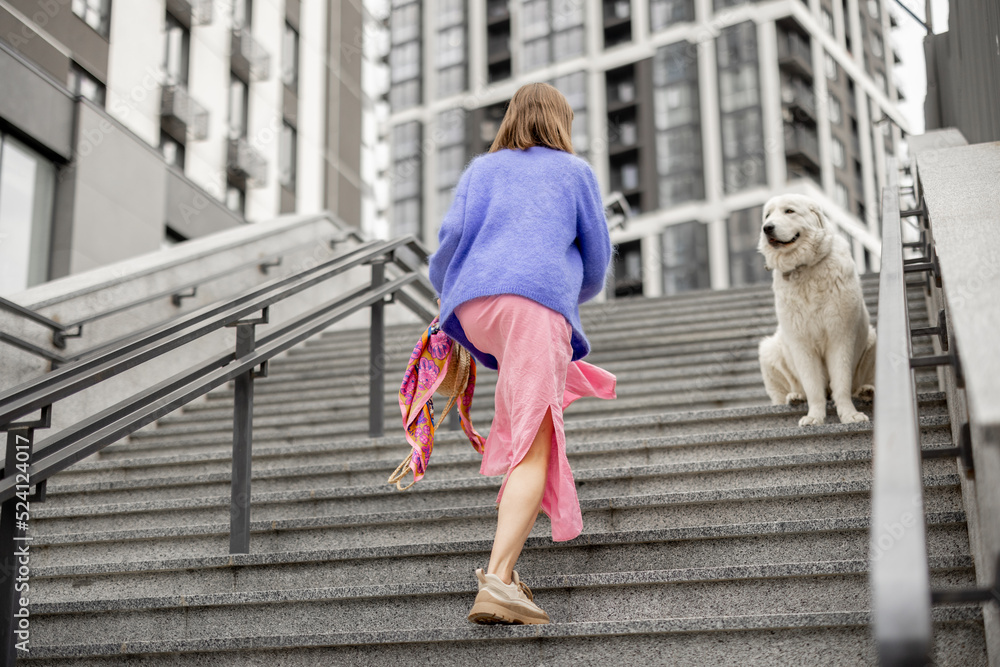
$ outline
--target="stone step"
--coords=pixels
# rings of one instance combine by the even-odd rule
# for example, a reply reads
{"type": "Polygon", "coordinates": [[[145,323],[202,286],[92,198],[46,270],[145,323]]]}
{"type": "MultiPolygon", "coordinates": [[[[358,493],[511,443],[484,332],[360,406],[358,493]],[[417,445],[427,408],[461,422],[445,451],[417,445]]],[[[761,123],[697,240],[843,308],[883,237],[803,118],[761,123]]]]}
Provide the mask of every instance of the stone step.
{"type": "MultiPolygon", "coordinates": [[[[242,665],[253,667],[275,664],[275,652],[280,651],[282,665],[352,664],[417,663],[445,666],[535,664],[558,666],[617,663],[626,655],[631,664],[657,664],[669,655],[673,664],[727,664],[738,654],[741,664],[875,664],[876,657],[870,636],[871,614],[866,611],[837,611],[821,613],[760,614],[558,623],[545,626],[464,626],[331,632],[329,626],[314,634],[267,634],[267,627],[235,636],[219,635],[201,638],[98,643],[91,637],[80,638],[80,643],[58,646],[32,646],[32,665],[63,664],[62,657],[81,667],[103,667],[120,663],[120,654],[141,655],[143,665],[197,664],[201,666],[242,665]]],[[[987,661],[980,609],[970,607],[946,607],[932,610],[935,635],[934,664],[940,667],[965,667],[987,661]]]]}
{"type": "MultiPolygon", "coordinates": [[[[314,634],[336,627],[341,632],[382,632],[395,629],[464,629],[476,588],[472,576],[464,580],[269,591],[116,599],[36,604],[32,618],[32,640],[38,644],[77,644],[97,636],[108,642],[199,640],[224,636],[314,634]]],[[[852,560],[753,566],[584,574],[534,578],[529,582],[536,599],[546,610],[555,625],[659,618],[668,619],[723,615],[734,610],[774,614],[867,611],[870,607],[866,560],[852,560]]],[[[937,559],[931,565],[931,584],[938,589],[975,586],[970,557],[937,559]]]]}
{"type": "MultiPolygon", "coordinates": [[[[594,498],[581,501],[585,532],[662,528],[679,531],[704,530],[737,522],[749,524],[868,516],[870,509],[870,483],[858,480],[846,482],[799,484],[777,487],[594,498]]],[[[415,542],[469,540],[493,533],[497,514],[493,504],[482,506],[339,515],[251,522],[251,549],[262,552],[316,548],[340,548],[401,545],[415,542]]],[[[227,511],[213,523],[94,532],[89,531],[33,536],[32,561],[36,567],[225,553],[229,542],[229,519],[227,511]]],[[[958,474],[932,475],[925,478],[924,506],[927,512],[960,512],[962,508],[958,474]]],[[[532,535],[550,535],[549,523],[543,515],[536,524],[532,535]]]]}
{"type": "MultiPolygon", "coordinates": [[[[613,460],[614,469],[629,466],[681,465],[692,471],[714,469],[723,461],[793,456],[846,457],[845,451],[870,451],[871,431],[869,424],[830,424],[810,428],[807,435],[797,426],[757,430],[660,435],[630,440],[623,439],[588,442],[567,441],[567,454],[579,480],[587,469],[606,469],[613,460]]],[[[199,498],[229,495],[231,453],[223,451],[215,454],[81,463],[74,474],[57,477],[50,482],[45,510],[63,506],[137,502],[156,492],[161,499],[199,498]]],[[[287,446],[258,450],[253,465],[253,487],[256,492],[307,492],[361,486],[381,487],[411,448],[400,439],[394,443],[363,441],[297,448],[287,446]]],[[[437,481],[476,478],[481,458],[465,441],[454,439],[438,444],[420,488],[437,481]]],[[[922,444],[927,448],[949,446],[952,440],[946,417],[926,417],[922,419],[922,444]]]]}
{"type": "MultiPolygon", "coordinates": [[[[594,408],[608,402],[590,400],[577,402],[566,413],[567,442],[578,442],[636,437],[672,432],[703,433],[748,428],[795,427],[799,418],[806,413],[806,406],[777,406],[761,405],[759,399],[752,405],[727,408],[707,408],[700,410],[646,412],[631,416],[592,418],[594,408]]],[[[362,441],[391,444],[404,442],[401,427],[397,431],[387,419],[389,435],[379,439],[367,439],[367,422],[342,425],[330,424],[309,428],[288,429],[273,437],[260,429],[254,431],[254,447],[269,447],[278,444],[302,446],[341,440],[349,443],[362,441]]],[[[169,456],[185,453],[213,451],[232,451],[232,435],[219,434],[203,436],[187,436],[179,440],[163,442],[148,437],[113,444],[101,451],[99,457],[104,460],[150,456],[169,456]]],[[[920,413],[931,419],[947,415],[943,393],[920,394],[920,413]]],[[[467,442],[462,433],[444,428],[435,433],[435,445],[450,442],[467,442]]],[[[473,410],[472,421],[484,436],[488,433],[489,419],[480,419],[483,413],[473,410]]],[[[837,419],[832,403],[827,405],[828,423],[823,428],[834,425],[837,419]]],[[[871,405],[856,400],[857,408],[870,416],[871,405]]]]}
{"type": "MultiPolygon", "coordinates": [[[[492,543],[485,535],[470,541],[443,541],[392,546],[339,549],[326,548],[233,555],[223,552],[208,555],[51,566],[31,566],[39,602],[62,602],[169,595],[210,594],[295,589],[308,582],[317,588],[385,584],[385,564],[392,561],[392,580],[397,583],[416,583],[426,581],[461,581],[469,579],[473,570],[487,563],[492,543]]],[[[685,532],[669,529],[585,533],[574,541],[554,543],[545,536],[529,537],[518,567],[533,578],[630,571],[638,563],[651,570],[731,567],[826,561],[834,554],[840,559],[868,559],[869,538],[867,518],[848,518],[735,525],[685,532]]],[[[969,539],[962,513],[927,513],[927,545],[931,558],[968,557],[969,539]]]]}
{"type": "MultiPolygon", "coordinates": [[[[667,490],[675,494],[780,487],[809,481],[813,483],[871,481],[871,451],[862,449],[773,456],[701,460],[649,465],[621,465],[615,468],[585,467],[587,463],[601,465],[601,459],[578,460],[575,476],[580,501],[595,498],[652,494],[667,490]]],[[[263,489],[252,493],[252,515],[255,520],[266,521],[348,514],[354,512],[374,513],[450,507],[487,505],[494,502],[503,477],[478,477],[474,460],[470,466],[454,466],[458,475],[464,472],[470,476],[431,476],[404,493],[385,483],[386,469],[374,474],[376,485],[334,485],[348,475],[332,475],[326,479],[310,468],[267,470],[263,489]],[[312,488],[303,488],[304,479],[313,482],[312,488]],[[289,477],[299,478],[289,485],[289,477]]],[[[32,512],[32,535],[36,537],[84,530],[98,532],[131,528],[211,523],[228,513],[231,500],[225,480],[217,495],[207,494],[221,486],[217,483],[190,490],[197,494],[167,500],[154,489],[143,489],[149,500],[94,505],[101,494],[87,504],[59,503],[56,498],[32,512]]],[[[924,462],[924,475],[945,475],[955,472],[955,461],[937,459],[924,462]]],[[[215,473],[216,480],[226,474],[215,473]]]]}

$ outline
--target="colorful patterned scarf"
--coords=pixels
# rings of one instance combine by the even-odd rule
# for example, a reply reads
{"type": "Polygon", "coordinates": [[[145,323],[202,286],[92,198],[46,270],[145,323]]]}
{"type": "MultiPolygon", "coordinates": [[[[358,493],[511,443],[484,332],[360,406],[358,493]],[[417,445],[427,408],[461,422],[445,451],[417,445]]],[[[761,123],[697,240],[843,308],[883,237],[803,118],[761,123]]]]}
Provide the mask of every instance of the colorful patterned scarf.
{"type": "MultiPolygon", "coordinates": [[[[406,438],[412,449],[411,453],[400,465],[389,479],[389,483],[395,483],[400,490],[408,489],[423,477],[433,449],[434,431],[437,426],[434,421],[433,395],[444,379],[450,363],[453,359],[452,348],[456,343],[438,328],[438,320],[436,317],[421,337],[410,357],[399,392],[399,401],[406,438]],[[413,471],[413,481],[407,486],[402,486],[402,480],[409,471],[413,471]]],[[[473,428],[469,414],[475,388],[476,372],[475,360],[471,360],[468,383],[464,392],[456,401],[462,429],[475,450],[482,455],[486,440],[473,428]]]]}

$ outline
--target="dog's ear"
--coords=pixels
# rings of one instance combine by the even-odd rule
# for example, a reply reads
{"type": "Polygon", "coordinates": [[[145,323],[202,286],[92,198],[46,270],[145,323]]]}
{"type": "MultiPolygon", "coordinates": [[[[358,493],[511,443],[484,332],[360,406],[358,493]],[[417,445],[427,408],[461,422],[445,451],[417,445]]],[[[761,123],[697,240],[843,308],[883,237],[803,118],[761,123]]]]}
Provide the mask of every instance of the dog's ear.
{"type": "Polygon", "coordinates": [[[827,230],[830,229],[830,223],[822,209],[816,202],[810,202],[808,206],[810,211],[814,214],[820,227],[827,230]]]}

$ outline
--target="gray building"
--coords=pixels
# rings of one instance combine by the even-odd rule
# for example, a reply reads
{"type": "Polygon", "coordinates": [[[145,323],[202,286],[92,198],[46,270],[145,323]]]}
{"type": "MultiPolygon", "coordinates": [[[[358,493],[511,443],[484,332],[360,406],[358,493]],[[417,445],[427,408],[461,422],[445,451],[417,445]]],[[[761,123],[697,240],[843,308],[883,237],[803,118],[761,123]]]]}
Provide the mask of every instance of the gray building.
{"type": "Polygon", "coordinates": [[[926,130],[957,127],[970,143],[1000,141],[1000,38],[1000,5],[994,0],[966,0],[949,5],[949,31],[937,34],[929,34],[924,41],[927,72],[927,94],[924,105],[926,130]]]}
{"type": "Polygon", "coordinates": [[[363,184],[362,141],[366,102],[362,90],[364,9],[361,0],[5,0],[0,3],[0,268],[0,295],[157,249],[162,245],[286,213],[330,210],[360,228],[365,199],[372,202],[371,188],[363,184]]]}
{"type": "Polygon", "coordinates": [[[897,59],[887,37],[894,22],[883,0],[781,0],[761,3],[726,0],[489,0],[466,3],[449,0],[393,0],[390,20],[388,158],[391,186],[381,205],[392,233],[415,232],[431,244],[463,165],[491,144],[508,99],[522,83],[547,80],[565,93],[575,110],[574,148],[593,165],[606,194],[621,192],[636,216],[613,237],[621,251],[615,271],[615,293],[655,296],[694,289],[736,286],[769,279],[756,250],[761,205],[776,192],[798,192],[817,197],[852,244],[861,270],[878,268],[877,194],[885,180],[886,157],[896,154],[905,123],[897,107],[899,96],[891,73],[897,59]]]}

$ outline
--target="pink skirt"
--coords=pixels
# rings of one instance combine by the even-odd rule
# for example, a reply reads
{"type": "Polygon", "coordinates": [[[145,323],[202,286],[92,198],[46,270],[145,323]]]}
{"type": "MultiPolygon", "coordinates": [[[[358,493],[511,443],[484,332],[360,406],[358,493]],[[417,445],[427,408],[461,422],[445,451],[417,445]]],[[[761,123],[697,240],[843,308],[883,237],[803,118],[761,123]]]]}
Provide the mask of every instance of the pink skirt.
{"type": "Polygon", "coordinates": [[[554,431],[548,475],[540,508],[550,518],[553,541],[565,541],[576,537],[582,532],[582,516],[573,476],[566,453],[563,410],[576,399],[586,396],[615,399],[615,375],[583,361],[572,362],[571,326],[562,315],[529,299],[512,294],[478,298],[460,305],[455,312],[470,342],[478,349],[497,358],[499,371],[495,399],[495,415],[487,440],[480,472],[486,476],[506,475],[496,501],[501,500],[508,473],[523,459],[530,447],[547,411],[551,410],[554,431]]]}

